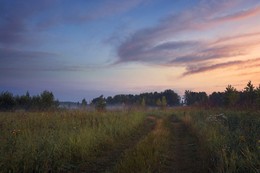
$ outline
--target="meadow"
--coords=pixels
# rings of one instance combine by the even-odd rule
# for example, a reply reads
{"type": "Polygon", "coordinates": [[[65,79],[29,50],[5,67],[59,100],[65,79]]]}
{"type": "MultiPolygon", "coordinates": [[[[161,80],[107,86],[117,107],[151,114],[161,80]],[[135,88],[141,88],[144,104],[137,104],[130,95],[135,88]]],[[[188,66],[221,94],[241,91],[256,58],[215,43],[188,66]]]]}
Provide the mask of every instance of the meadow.
{"type": "Polygon", "coordinates": [[[149,110],[145,109],[113,111],[103,111],[71,110],[36,112],[0,112],[0,172],[118,172],[197,172],[259,172],[260,162],[260,112],[254,112],[222,110],[206,110],[185,107],[181,108],[157,110],[149,110]],[[209,121],[209,116],[222,113],[228,118],[225,122],[209,121]]]}

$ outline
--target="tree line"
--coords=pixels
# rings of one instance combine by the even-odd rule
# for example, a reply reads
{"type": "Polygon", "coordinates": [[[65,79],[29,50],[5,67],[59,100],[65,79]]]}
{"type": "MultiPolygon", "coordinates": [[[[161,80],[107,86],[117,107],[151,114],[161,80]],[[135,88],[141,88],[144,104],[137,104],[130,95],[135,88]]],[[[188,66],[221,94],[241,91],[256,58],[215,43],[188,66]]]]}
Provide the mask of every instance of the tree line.
{"type": "Polygon", "coordinates": [[[142,93],[137,95],[129,94],[123,94],[115,95],[114,97],[108,96],[110,97],[104,98],[102,94],[100,97],[94,98],[91,102],[91,104],[96,105],[101,105],[102,103],[108,105],[118,105],[137,106],[178,106],[180,103],[180,96],[172,90],[169,89],[162,92],[158,92],[142,93]]]}
{"type": "Polygon", "coordinates": [[[195,105],[213,107],[221,107],[232,108],[251,109],[249,108],[256,109],[260,109],[260,85],[257,87],[254,86],[251,81],[249,81],[242,91],[238,91],[236,88],[231,85],[227,86],[224,92],[214,92],[208,96],[205,92],[196,92],[188,91],[190,90],[185,91],[184,99],[184,103],[189,106],[191,105],[195,105]]]}
{"type": "Polygon", "coordinates": [[[1,93],[0,96],[0,110],[4,111],[21,109],[26,110],[43,110],[54,109],[58,108],[59,103],[57,99],[56,101],[55,98],[52,92],[45,90],[39,95],[31,96],[28,91],[26,94],[20,96],[18,95],[15,96],[11,93],[7,91],[1,93]]]}
{"type": "MultiPolygon", "coordinates": [[[[195,92],[188,90],[185,91],[183,101],[180,96],[172,90],[169,89],[162,92],[150,92],[142,93],[137,95],[129,94],[121,94],[113,96],[114,97],[110,96],[106,98],[102,95],[99,97],[93,99],[90,104],[94,106],[98,110],[104,110],[107,105],[115,105],[138,106],[146,106],[159,107],[164,108],[168,106],[177,106],[182,105],[193,106],[216,107],[234,108],[249,109],[260,109],[260,85],[256,87],[249,81],[242,91],[239,91],[231,85],[227,86],[224,92],[214,92],[209,95],[205,92],[195,92]]],[[[0,110],[5,111],[18,109],[31,110],[40,110],[57,109],[59,105],[59,101],[55,99],[53,93],[49,91],[44,91],[39,95],[31,96],[28,91],[23,95],[19,96],[15,96],[11,93],[7,91],[0,93],[0,110]]],[[[86,108],[87,104],[86,100],[84,98],[81,104],[78,103],[79,107],[86,108]]]]}

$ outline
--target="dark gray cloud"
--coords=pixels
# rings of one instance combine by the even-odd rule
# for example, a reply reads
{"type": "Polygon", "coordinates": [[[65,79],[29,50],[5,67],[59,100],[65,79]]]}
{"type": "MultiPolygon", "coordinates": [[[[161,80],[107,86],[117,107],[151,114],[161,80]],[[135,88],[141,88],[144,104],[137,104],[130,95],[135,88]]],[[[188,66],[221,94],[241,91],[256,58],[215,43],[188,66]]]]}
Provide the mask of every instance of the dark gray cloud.
{"type": "Polygon", "coordinates": [[[30,29],[28,26],[28,20],[32,19],[35,15],[39,14],[45,10],[50,7],[51,4],[55,2],[55,1],[50,0],[38,1],[31,0],[23,1],[13,0],[15,1],[3,0],[0,3],[0,8],[1,6],[0,13],[0,45],[6,45],[22,43],[27,42],[29,41],[27,35],[30,31],[30,29]]]}
{"type": "Polygon", "coordinates": [[[69,72],[88,71],[108,67],[105,65],[89,65],[91,64],[85,65],[86,64],[76,65],[69,62],[63,61],[61,56],[59,54],[47,52],[37,51],[29,51],[13,49],[8,49],[0,48],[0,78],[6,77],[10,77],[15,76],[13,77],[26,76],[37,76],[41,73],[48,72],[69,72]]]}
{"type": "Polygon", "coordinates": [[[57,66],[61,65],[60,61],[58,61],[60,57],[58,54],[48,52],[38,51],[31,51],[12,49],[0,48],[0,73],[1,73],[0,77],[17,76],[17,77],[22,76],[28,76],[35,75],[41,71],[41,69],[47,68],[46,66],[52,65],[56,65],[57,66]]]}
{"type": "Polygon", "coordinates": [[[143,4],[146,0],[138,0],[114,2],[112,1],[104,1],[97,6],[91,7],[89,1],[77,1],[73,2],[73,6],[69,5],[68,6],[68,2],[61,0],[43,0],[39,1],[31,0],[22,1],[18,0],[0,0],[0,46],[3,46],[17,44],[32,43],[36,40],[30,40],[30,36],[35,32],[45,30],[51,27],[58,26],[62,24],[80,24],[110,16],[117,14],[126,12],[134,8],[139,5],[143,4]]]}

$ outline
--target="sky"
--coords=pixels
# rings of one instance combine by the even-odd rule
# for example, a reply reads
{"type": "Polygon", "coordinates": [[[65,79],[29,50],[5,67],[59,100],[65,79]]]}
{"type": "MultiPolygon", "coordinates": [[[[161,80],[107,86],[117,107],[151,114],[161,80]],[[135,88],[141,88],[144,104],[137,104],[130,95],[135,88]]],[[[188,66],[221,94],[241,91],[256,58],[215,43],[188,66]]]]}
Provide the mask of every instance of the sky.
{"type": "Polygon", "coordinates": [[[257,87],[260,83],[260,0],[134,0],[37,0],[0,0],[0,91],[7,91],[20,95],[28,91],[32,94],[38,94],[44,90],[52,91],[57,99],[61,101],[81,101],[84,97],[88,100],[101,95],[108,96],[118,94],[134,94],[146,92],[162,91],[166,89],[171,89],[182,95],[185,90],[198,91],[204,91],[209,94],[214,91],[224,91],[226,86],[230,84],[239,90],[243,89],[249,80],[257,87]]]}

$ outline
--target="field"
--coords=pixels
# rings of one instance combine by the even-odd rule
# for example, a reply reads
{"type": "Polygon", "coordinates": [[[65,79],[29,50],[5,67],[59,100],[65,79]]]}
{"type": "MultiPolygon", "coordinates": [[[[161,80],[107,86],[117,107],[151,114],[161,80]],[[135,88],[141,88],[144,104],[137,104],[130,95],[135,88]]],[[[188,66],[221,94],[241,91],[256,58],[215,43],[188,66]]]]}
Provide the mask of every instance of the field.
{"type": "Polygon", "coordinates": [[[161,172],[165,173],[172,172],[180,173],[197,172],[260,172],[260,112],[250,112],[223,110],[201,110],[193,108],[177,108],[175,109],[153,110],[132,110],[99,112],[82,110],[43,112],[0,112],[0,172],[113,172],[117,173],[130,172],[161,172]],[[220,113],[224,119],[215,118],[220,113]]]}

